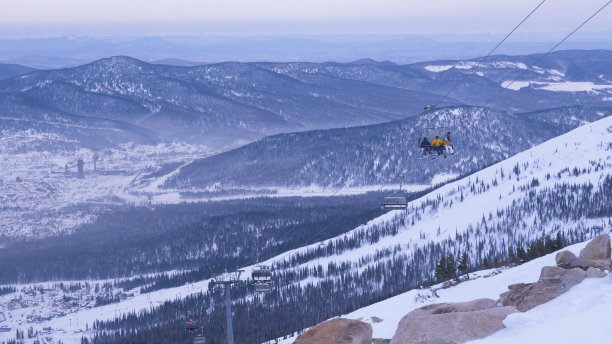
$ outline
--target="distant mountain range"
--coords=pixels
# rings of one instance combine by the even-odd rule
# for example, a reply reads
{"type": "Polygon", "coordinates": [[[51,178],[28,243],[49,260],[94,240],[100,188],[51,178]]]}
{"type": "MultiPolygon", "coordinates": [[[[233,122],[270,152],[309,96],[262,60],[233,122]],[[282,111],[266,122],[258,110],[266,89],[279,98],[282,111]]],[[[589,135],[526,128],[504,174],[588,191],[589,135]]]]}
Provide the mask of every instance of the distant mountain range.
{"type": "MultiPolygon", "coordinates": [[[[420,61],[447,59],[463,59],[486,54],[503,36],[492,34],[482,34],[460,35],[440,34],[436,35],[316,35],[306,36],[294,35],[272,36],[141,36],[89,37],[85,36],[55,37],[46,38],[0,39],[0,62],[21,64],[41,69],[52,69],[73,67],[111,56],[131,56],[147,62],[160,61],[165,64],[186,65],[184,61],[194,61],[200,64],[229,61],[250,62],[264,61],[283,62],[305,61],[318,62],[337,62],[344,63],[370,57],[376,60],[387,60],[400,64],[412,63],[420,61]]],[[[529,33],[514,33],[512,41],[506,42],[496,51],[501,54],[519,55],[548,50],[559,38],[553,33],[537,35],[529,33]]],[[[592,33],[580,34],[564,44],[564,49],[612,49],[611,32],[592,33]]]]}
{"type": "Polygon", "coordinates": [[[327,186],[351,186],[384,184],[392,181],[398,183],[393,176],[406,169],[405,183],[430,183],[434,176],[440,174],[463,174],[504,159],[586,123],[612,115],[612,108],[588,108],[575,106],[558,108],[535,112],[516,114],[477,107],[451,107],[399,121],[367,126],[349,128],[276,135],[224,153],[192,162],[166,181],[165,187],[205,189],[215,185],[227,188],[244,186],[303,187],[312,185],[327,186]],[[434,161],[423,159],[417,143],[420,131],[431,126],[449,126],[452,130],[451,138],[458,153],[449,159],[439,158],[434,161]]]}
{"type": "Polygon", "coordinates": [[[0,80],[8,79],[17,76],[21,75],[26,74],[35,70],[36,69],[20,65],[14,64],[6,64],[0,63],[0,80]]]}
{"type": "MultiPolygon", "coordinates": [[[[373,124],[408,118],[420,113],[424,105],[432,103],[443,106],[468,104],[483,105],[513,112],[535,111],[571,105],[604,106],[612,104],[612,51],[562,51],[553,53],[532,69],[527,69],[540,55],[491,57],[476,71],[476,60],[427,62],[408,65],[362,60],[351,63],[224,63],[185,67],[146,63],[129,57],[112,57],[74,68],[46,71],[39,70],[23,74],[23,69],[14,70],[12,78],[0,80],[0,95],[5,98],[0,108],[4,129],[22,130],[23,126],[14,126],[23,116],[36,117],[58,114],[78,118],[83,127],[100,120],[122,123],[157,140],[170,141],[179,140],[203,144],[215,150],[226,150],[272,134],[373,124]],[[444,99],[450,89],[465,77],[465,82],[444,99]],[[516,78],[517,82],[504,91],[502,87],[516,78]],[[9,99],[18,99],[19,111],[14,111],[15,104],[9,99]]],[[[55,132],[54,127],[45,128],[40,121],[37,130],[55,132]]],[[[125,135],[126,141],[139,141],[142,137],[125,135]]],[[[86,146],[99,143],[81,142],[86,146]]]]}

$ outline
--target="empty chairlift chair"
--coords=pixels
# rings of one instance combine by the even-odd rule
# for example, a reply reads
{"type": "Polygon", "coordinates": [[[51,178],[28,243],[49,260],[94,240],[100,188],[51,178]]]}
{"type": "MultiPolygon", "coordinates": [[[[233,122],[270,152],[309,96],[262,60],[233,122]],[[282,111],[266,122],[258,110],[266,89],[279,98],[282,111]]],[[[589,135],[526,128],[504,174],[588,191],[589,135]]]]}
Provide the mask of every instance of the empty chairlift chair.
{"type": "Polygon", "coordinates": [[[252,277],[254,288],[256,292],[269,292],[271,289],[271,279],[272,275],[269,267],[264,265],[260,265],[253,269],[252,273],[252,277]]]}
{"type": "Polygon", "coordinates": [[[407,201],[405,197],[401,197],[396,196],[392,197],[385,197],[383,201],[382,209],[386,210],[405,209],[407,208],[407,201]]]}
{"type": "Polygon", "coordinates": [[[192,343],[195,344],[207,344],[206,339],[203,335],[199,335],[195,337],[194,338],[192,343]]]}

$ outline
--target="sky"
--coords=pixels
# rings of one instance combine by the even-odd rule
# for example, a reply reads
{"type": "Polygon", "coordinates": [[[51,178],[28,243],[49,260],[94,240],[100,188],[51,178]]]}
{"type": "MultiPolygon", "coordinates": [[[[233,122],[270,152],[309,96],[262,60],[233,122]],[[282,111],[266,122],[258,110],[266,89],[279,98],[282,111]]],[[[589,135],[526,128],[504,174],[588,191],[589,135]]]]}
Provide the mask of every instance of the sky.
{"type": "MultiPolygon", "coordinates": [[[[400,35],[407,34],[472,34],[476,33],[501,34],[509,31],[542,0],[300,0],[174,0],[170,1],[154,0],[20,0],[1,0],[0,23],[0,37],[8,38],[99,35],[323,35],[366,34],[400,35]]],[[[524,33],[567,33],[609,0],[548,0],[520,30],[524,33]]],[[[612,4],[581,31],[585,32],[612,32],[612,4]]]]}

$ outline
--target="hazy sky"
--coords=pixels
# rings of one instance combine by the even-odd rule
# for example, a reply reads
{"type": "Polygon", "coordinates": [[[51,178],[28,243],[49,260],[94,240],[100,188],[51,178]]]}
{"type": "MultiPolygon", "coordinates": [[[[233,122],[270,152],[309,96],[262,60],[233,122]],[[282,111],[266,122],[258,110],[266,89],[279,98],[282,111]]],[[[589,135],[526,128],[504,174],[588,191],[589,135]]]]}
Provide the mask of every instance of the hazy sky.
{"type": "MultiPolygon", "coordinates": [[[[0,12],[0,37],[39,37],[63,35],[140,35],[175,34],[228,35],[341,34],[374,34],[505,33],[520,21],[540,0],[311,0],[304,1],[288,0],[168,0],[3,0],[0,12]]],[[[569,32],[608,0],[548,0],[522,29],[521,32],[569,32]]],[[[584,28],[584,32],[612,31],[612,4],[584,28]]]]}

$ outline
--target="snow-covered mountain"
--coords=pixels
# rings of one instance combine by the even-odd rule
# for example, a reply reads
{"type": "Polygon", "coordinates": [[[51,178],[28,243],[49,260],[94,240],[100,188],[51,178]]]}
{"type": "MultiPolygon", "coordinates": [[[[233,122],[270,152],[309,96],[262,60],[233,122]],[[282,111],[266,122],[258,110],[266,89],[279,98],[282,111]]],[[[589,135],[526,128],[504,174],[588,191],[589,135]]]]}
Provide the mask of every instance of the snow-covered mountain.
{"type": "Polygon", "coordinates": [[[406,170],[404,182],[408,184],[429,184],[436,175],[461,175],[489,165],[584,124],[612,114],[612,108],[565,107],[529,113],[516,114],[484,108],[463,106],[446,108],[398,121],[369,126],[275,135],[230,151],[192,162],[166,181],[165,187],[184,189],[205,189],[215,185],[221,185],[225,188],[239,187],[276,187],[339,186],[382,185],[388,182],[399,183],[393,179],[400,171],[406,170]],[[434,126],[447,126],[453,129],[451,137],[458,155],[448,159],[437,159],[434,163],[423,158],[417,143],[421,129],[434,126]]]}
{"type": "MultiPolygon", "coordinates": [[[[274,293],[252,299],[242,288],[233,295],[246,298],[236,302],[235,325],[242,339],[289,335],[299,329],[295,315],[299,314],[299,323],[313,325],[332,316],[343,314],[376,322],[373,316],[383,319],[375,328],[381,336],[386,335],[399,315],[394,312],[382,314],[385,302],[356,310],[376,302],[431,282],[436,264],[442,256],[468,254],[471,269],[513,260],[512,256],[527,251],[527,258],[558,233],[564,243],[579,242],[611,230],[612,222],[612,117],[606,117],[543,143],[462,179],[448,184],[410,203],[406,211],[392,211],[339,236],[278,255],[261,263],[273,265],[276,283],[274,293]],[[249,315],[255,313],[267,322],[254,321],[249,315]]],[[[199,294],[206,281],[155,292],[151,300],[173,300],[179,292],[184,300],[169,302],[160,307],[147,310],[146,295],[139,295],[124,305],[141,313],[106,323],[98,323],[98,330],[133,329],[139,333],[126,338],[143,338],[176,332],[176,322],[167,322],[163,314],[191,314],[205,322],[201,325],[212,330],[222,320],[223,308],[216,306],[221,300],[219,295],[199,294]],[[148,325],[154,322],[159,325],[153,328],[148,325]],[[203,311],[201,304],[210,305],[203,311]]],[[[440,293],[444,300],[462,300],[473,295],[465,290],[479,284],[479,297],[489,296],[514,281],[528,282],[534,278],[541,264],[550,264],[551,255],[528,265],[505,271],[498,277],[480,278],[440,293]]],[[[426,301],[429,292],[425,289],[410,292],[388,302],[407,301],[406,312],[417,305],[413,296],[426,301]]],[[[568,294],[567,298],[578,297],[590,291],[604,296],[607,280],[602,280],[601,284],[577,288],[578,295],[568,294]]],[[[519,328],[532,313],[526,312],[513,323],[519,328]]],[[[62,328],[79,328],[62,321],[62,328]]],[[[126,312],[126,308],[120,302],[116,309],[126,312]]],[[[248,277],[253,266],[243,268],[248,277]]],[[[113,318],[110,310],[102,318],[113,318]]],[[[313,228],[313,236],[321,229],[313,228]]],[[[127,337],[116,332],[120,339],[127,337]]]]}
{"type": "Polygon", "coordinates": [[[26,74],[35,70],[36,69],[16,64],[12,64],[0,63],[0,80],[6,79],[21,75],[26,74]]]}
{"type": "MultiPolygon", "coordinates": [[[[218,149],[226,149],[276,133],[372,124],[407,118],[419,114],[425,104],[441,102],[450,89],[466,76],[467,80],[439,105],[487,105],[500,110],[516,112],[535,111],[572,105],[607,106],[612,100],[612,74],[608,62],[612,54],[608,51],[558,51],[549,56],[532,69],[528,68],[540,55],[491,57],[476,70],[477,60],[441,61],[404,65],[366,60],[348,63],[223,63],[186,67],[151,64],[128,57],[115,57],[99,60],[79,67],[49,71],[35,71],[0,81],[0,91],[4,97],[23,97],[24,114],[36,117],[50,112],[89,118],[119,121],[151,130],[159,137],[166,140],[189,140],[218,149]],[[505,92],[502,88],[516,78],[520,78],[505,92]]],[[[10,105],[0,105],[0,115],[12,119],[16,116],[10,105]]]]}

